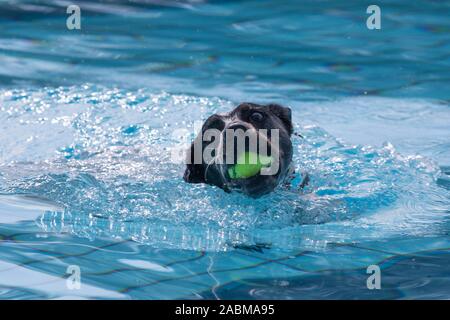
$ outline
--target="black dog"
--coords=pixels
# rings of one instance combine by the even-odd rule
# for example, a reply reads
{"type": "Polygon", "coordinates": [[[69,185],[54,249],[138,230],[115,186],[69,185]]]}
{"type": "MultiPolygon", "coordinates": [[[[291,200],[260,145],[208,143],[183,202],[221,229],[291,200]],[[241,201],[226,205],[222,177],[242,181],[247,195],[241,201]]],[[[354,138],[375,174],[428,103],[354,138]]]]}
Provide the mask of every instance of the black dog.
{"type": "MultiPolygon", "coordinates": [[[[231,112],[224,114],[215,114],[209,117],[203,125],[201,133],[192,144],[187,157],[187,167],[183,177],[185,181],[191,183],[205,183],[218,186],[226,191],[236,189],[252,197],[258,197],[272,191],[282,182],[289,172],[293,151],[291,139],[293,128],[290,109],[276,104],[262,105],[250,103],[242,103],[231,112]],[[261,137],[260,129],[267,129],[267,134],[263,136],[269,153],[272,157],[277,156],[278,161],[277,172],[270,175],[259,174],[245,179],[231,179],[228,173],[228,169],[232,163],[225,164],[214,161],[209,163],[194,161],[195,146],[200,146],[202,153],[208,145],[209,141],[203,141],[203,135],[207,129],[217,129],[221,134],[220,138],[222,147],[218,150],[223,150],[221,156],[226,156],[225,139],[225,129],[242,130],[249,130],[261,137]],[[278,142],[276,146],[272,141],[271,129],[278,129],[278,142]]],[[[249,147],[246,142],[245,148],[249,147]]]]}

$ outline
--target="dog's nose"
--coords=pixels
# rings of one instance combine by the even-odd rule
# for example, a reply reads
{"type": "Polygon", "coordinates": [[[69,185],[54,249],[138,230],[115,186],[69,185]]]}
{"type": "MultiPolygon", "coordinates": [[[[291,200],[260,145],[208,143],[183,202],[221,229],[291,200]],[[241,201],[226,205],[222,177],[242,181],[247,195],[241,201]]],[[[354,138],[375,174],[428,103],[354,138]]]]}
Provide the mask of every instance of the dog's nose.
{"type": "Polygon", "coordinates": [[[223,142],[223,153],[225,157],[225,163],[228,165],[232,165],[237,163],[237,159],[239,155],[246,151],[252,150],[257,148],[257,141],[250,139],[249,131],[251,127],[240,121],[234,121],[227,125],[224,131],[223,142]]]}
{"type": "Polygon", "coordinates": [[[226,128],[227,129],[236,130],[240,129],[244,131],[244,132],[248,129],[244,124],[240,123],[233,123],[229,124],[226,128]]]}

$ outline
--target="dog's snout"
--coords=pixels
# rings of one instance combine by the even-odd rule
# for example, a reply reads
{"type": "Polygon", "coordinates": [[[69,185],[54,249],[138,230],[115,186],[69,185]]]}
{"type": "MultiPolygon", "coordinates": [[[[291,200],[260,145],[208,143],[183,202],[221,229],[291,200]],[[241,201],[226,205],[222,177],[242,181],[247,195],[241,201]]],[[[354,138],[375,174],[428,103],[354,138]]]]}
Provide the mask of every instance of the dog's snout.
{"type": "Polygon", "coordinates": [[[235,130],[240,130],[238,129],[245,131],[249,129],[249,128],[242,123],[238,123],[234,122],[236,123],[232,123],[227,126],[226,129],[235,130]]]}
{"type": "Polygon", "coordinates": [[[241,121],[233,121],[226,126],[223,135],[223,153],[225,157],[225,163],[229,165],[237,163],[237,159],[240,154],[251,149],[250,145],[251,142],[248,136],[250,127],[245,123],[241,121]]]}

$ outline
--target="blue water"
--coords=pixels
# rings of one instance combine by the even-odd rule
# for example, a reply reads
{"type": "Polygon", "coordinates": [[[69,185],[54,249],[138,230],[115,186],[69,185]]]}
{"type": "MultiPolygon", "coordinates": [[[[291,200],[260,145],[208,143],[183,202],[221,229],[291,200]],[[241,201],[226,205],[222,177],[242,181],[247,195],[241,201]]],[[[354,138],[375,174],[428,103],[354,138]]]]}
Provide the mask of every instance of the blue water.
{"type": "Polygon", "coordinates": [[[82,30],[66,30],[66,1],[0,1],[0,299],[81,298],[136,299],[407,299],[450,299],[450,21],[450,3],[441,1],[391,2],[382,5],[382,30],[368,30],[365,24],[367,4],[362,1],[329,2],[255,1],[111,1],[107,4],[90,1],[81,2],[82,30]],[[181,137],[173,132],[185,128],[189,138],[194,138],[196,125],[212,113],[227,111],[241,101],[280,103],[292,107],[295,129],[305,138],[293,137],[297,173],[308,172],[312,182],[302,191],[281,189],[256,201],[236,193],[228,194],[212,186],[185,184],[182,179],[183,165],[171,161],[171,153],[180,149],[181,137]],[[375,264],[381,266],[381,290],[368,290],[366,267],[375,264]],[[67,267],[75,264],[81,269],[81,290],[67,288],[67,267]]]}

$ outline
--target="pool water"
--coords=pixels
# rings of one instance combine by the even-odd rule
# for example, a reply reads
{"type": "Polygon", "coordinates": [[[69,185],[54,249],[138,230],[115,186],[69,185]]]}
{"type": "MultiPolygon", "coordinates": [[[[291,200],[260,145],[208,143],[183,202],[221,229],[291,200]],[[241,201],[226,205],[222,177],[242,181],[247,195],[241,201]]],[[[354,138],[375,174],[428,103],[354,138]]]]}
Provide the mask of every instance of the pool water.
{"type": "Polygon", "coordinates": [[[367,3],[356,1],[341,3],[306,1],[300,4],[289,1],[139,1],[81,2],[82,30],[66,29],[66,1],[0,1],[0,299],[83,298],[126,299],[450,299],[450,42],[449,3],[420,1],[410,4],[395,0],[382,5],[382,30],[368,30],[365,23],[367,3]],[[296,131],[304,137],[293,136],[296,183],[304,172],[310,175],[311,183],[303,190],[281,188],[257,200],[236,193],[228,194],[213,186],[186,184],[182,179],[184,167],[171,157],[195,136],[199,123],[213,113],[228,111],[241,101],[280,103],[291,107],[296,131]],[[367,289],[367,267],[377,264],[381,269],[381,290],[367,289]],[[81,272],[81,288],[73,290],[68,285],[68,266],[78,266],[81,272]]]}

